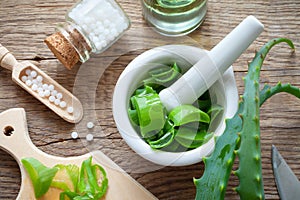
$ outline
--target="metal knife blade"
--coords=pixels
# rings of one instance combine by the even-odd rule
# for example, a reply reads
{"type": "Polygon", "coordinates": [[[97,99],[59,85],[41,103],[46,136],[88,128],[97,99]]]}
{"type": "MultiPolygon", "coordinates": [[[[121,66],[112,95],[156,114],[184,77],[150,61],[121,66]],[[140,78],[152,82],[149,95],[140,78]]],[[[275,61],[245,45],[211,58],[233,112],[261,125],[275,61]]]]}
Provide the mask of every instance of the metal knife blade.
{"type": "Polygon", "coordinates": [[[278,192],[282,200],[295,200],[300,198],[300,183],[297,177],[296,176],[287,164],[284,159],[280,154],[277,149],[273,144],[272,146],[272,160],[273,172],[275,177],[275,181],[277,186],[278,192]]]}

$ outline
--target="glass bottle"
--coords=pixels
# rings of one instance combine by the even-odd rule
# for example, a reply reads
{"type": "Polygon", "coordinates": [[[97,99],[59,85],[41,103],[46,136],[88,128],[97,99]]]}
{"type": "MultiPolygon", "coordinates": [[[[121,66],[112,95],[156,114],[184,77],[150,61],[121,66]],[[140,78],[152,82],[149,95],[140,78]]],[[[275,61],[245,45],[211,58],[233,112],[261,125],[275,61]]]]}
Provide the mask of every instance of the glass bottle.
{"type": "Polygon", "coordinates": [[[99,54],[111,46],[114,42],[118,40],[121,36],[130,26],[130,20],[119,4],[112,0],[82,0],[75,5],[67,14],[65,23],[57,27],[58,31],[45,39],[45,42],[49,48],[65,67],[71,70],[79,61],[83,63],[90,58],[91,53],[99,54]]]}
{"type": "Polygon", "coordinates": [[[154,27],[156,31],[164,35],[171,36],[180,36],[185,35],[195,30],[199,26],[201,25],[205,18],[207,11],[207,0],[141,0],[144,18],[150,25],[154,27]]]}

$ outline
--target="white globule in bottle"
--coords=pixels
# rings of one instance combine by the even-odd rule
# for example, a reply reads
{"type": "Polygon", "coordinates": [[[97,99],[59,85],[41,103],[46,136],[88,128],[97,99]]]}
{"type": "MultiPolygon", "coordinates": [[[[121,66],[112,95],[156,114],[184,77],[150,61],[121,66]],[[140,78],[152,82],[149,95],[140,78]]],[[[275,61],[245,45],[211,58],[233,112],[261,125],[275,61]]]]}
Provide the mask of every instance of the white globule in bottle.
{"type": "Polygon", "coordinates": [[[58,27],[59,32],[51,35],[45,41],[49,48],[62,63],[66,67],[71,70],[78,61],[85,62],[90,58],[91,53],[99,54],[108,48],[121,37],[124,32],[130,27],[130,21],[129,19],[118,3],[113,0],[82,0],[75,5],[67,14],[66,19],[66,23],[58,27]]]}
{"type": "Polygon", "coordinates": [[[121,9],[117,7],[115,2],[111,1],[103,0],[83,0],[78,4],[70,11],[68,15],[77,25],[81,26],[83,30],[87,35],[89,39],[95,47],[93,50],[96,53],[102,52],[105,48],[129,27],[129,21],[125,14],[123,13],[121,9]]]}

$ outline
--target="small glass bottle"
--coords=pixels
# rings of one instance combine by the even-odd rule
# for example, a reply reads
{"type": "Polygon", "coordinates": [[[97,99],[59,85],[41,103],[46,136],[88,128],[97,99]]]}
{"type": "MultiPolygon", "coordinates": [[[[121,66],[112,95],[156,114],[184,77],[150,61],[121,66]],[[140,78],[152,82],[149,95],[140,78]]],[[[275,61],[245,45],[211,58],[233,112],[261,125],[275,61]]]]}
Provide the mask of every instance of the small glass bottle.
{"type": "Polygon", "coordinates": [[[171,36],[180,36],[185,35],[190,33],[200,26],[204,20],[207,12],[207,0],[141,0],[144,19],[152,26],[154,27],[156,31],[164,35],[171,36]]]}
{"type": "Polygon", "coordinates": [[[75,5],[66,15],[66,22],[63,24],[58,26],[58,31],[45,39],[45,42],[49,48],[65,67],[69,69],[72,69],[76,63],[81,62],[83,63],[89,59],[91,53],[99,54],[111,46],[114,42],[118,40],[121,36],[130,26],[130,20],[118,3],[113,0],[82,0],[75,5]]]}

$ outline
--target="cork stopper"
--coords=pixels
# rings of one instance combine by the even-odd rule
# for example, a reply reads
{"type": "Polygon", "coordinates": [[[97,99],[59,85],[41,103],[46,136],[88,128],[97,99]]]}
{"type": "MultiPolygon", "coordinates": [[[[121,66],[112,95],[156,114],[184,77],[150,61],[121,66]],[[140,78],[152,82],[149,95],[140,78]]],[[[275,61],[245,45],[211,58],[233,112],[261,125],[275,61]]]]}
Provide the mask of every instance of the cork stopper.
{"type": "Polygon", "coordinates": [[[45,43],[46,43],[48,47],[59,60],[66,68],[70,70],[79,62],[80,58],[76,50],[72,44],[64,37],[62,33],[58,32],[56,33],[55,33],[45,39],[45,43]]]}

